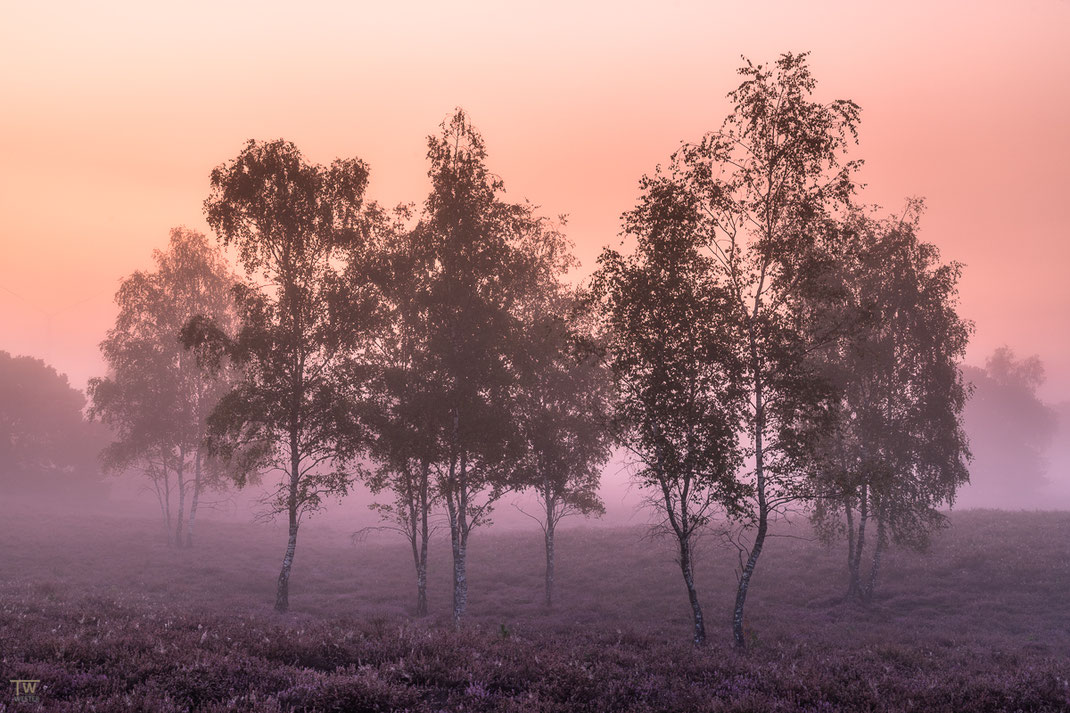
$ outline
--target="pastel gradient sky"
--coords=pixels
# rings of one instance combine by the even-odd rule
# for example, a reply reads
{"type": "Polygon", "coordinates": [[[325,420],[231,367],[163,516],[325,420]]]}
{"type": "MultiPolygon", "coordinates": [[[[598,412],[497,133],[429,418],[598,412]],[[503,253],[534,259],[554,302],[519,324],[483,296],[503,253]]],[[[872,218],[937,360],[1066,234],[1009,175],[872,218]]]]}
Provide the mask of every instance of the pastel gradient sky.
{"type": "Polygon", "coordinates": [[[668,157],[681,140],[695,139],[722,120],[741,55],[767,62],[782,52],[810,50],[820,98],[852,98],[863,107],[861,145],[868,199],[897,210],[907,195],[928,198],[922,234],[965,267],[961,311],[978,325],[969,359],[976,363],[1000,344],[1043,357],[1050,375],[1044,393],[1051,400],[1070,399],[1070,281],[1067,277],[1070,130],[1070,2],[931,2],[711,3],[314,3],[216,2],[161,9],[154,3],[5,3],[0,43],[0,349],[43,357],[81,386],[102,368],[96,347],[115,316],[111,299],[120,277],[150,265],[151,250],[164,245],[172,225],[207,230],[201,211],[211,167],[234,156],[248,138],[293,140],[312,161],[357,155],[372,165],[371,196],[387,203],[421,200],[426,190],[425,138],[455,105],[467,108],[487,140],[492,168],[504,178],[511,196],[529,198],[551,214],[569,213],[569,233],[588,270],[602,246],[617,239],[618,217],[635,199],[637,178],[668,157]]]}

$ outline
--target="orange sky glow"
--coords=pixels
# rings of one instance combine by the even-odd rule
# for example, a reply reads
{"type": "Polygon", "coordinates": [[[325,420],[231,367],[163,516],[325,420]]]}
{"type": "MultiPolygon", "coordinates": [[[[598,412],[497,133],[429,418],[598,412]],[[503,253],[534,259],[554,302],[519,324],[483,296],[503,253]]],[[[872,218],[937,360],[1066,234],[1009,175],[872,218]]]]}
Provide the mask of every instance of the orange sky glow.
{"type": "Polygon", "coordinates": [[[639,177],[667,159],[678,144],[719,126],[742,54],[763,63],[786,51],[810,51],[820,99],[851,98],[863,107],[861,142],[854,155],[865,159],[866,199],[897,211],[907,196],[927,197],[922,236],[940,246],[944,257],[966,263],[960,310],[978,326],[968,359],[977,364],[999,344],[1042,357],[1048,368],[1047,399],[1070,400],[1070,214],[1070,2],[752,3],[351,3],[185,2],[165,11],[152,3],[9,3],[0,33],[0,350],[42,357],[80,386],[103,369],[97,347],[116,315],[112,297],[121,277],[151,264],[151,250],[164,246],[172,225],[208,230],[201,211],[212,167],[235,156],[247,138],[293,140],[311,161],[358,155],[372,166],[370,196],[387,204],[422,200],[426,191],[425,139],[454,106],[465,107],[485,137],[492,167],[515,199],[528,198],[550,214],[569,213],[568,232],[587,271],[603,246],[617,240],[620,213],[632,206],[639,177]]]}

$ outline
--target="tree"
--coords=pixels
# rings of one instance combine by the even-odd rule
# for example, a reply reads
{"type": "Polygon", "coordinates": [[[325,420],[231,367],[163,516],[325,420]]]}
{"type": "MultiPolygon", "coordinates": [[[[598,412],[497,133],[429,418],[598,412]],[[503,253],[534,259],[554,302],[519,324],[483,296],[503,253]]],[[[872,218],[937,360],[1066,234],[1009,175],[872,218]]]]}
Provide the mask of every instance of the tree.
{"type": "Polygon", "coordinates": [[[195,315],[213,319],[224,329],[232,329],[234,314],[230,292],[234,279],[220,253],[212,248],[201,233],[178,227],[171,232],[167,250],[153,252],[156,269],[152,272],[135,272],[123,282],[115,298],[120,309],[114,326],[100,346],[110,374],[90,381],[93,413],[114,429],[117,438],[103,453],[105,464],[115,471],[138,466],[147,476],[160,504],[170,543],[192,545],[196,515],[205,489],[222,487],[221,464],[208,457],[204,445],[207,417],[229,385],[229,372],[222,370],[209,374],[181,345],[179,339],[183,325],[195,315]]]}
{"type": "Polygon", "coordinates": [[[611,380],[597,356],[583,346],[591,340],[591,316],[581,303],[581,296],[559,283],[540,289],[538,298],[532,300],[524,320],[528,346],[524,350],[516,412],[526,450],[521,463],[523,485],[533,490],[540,506],[538,515],[524,512],[538,522],[544,534],[545,560],[545,603],[549,608],[554,602],[555,554],[555,534],[558,525],[566,516],[604,514],[604,506],[597,494],[602,468],[610,454],[609,404],[611,380]]]}
{"type": "Polygon", "coordinates": [[[435,376],[429,369],[428,356],[429,310],[421,280],[427,271],[415,233],[403,227],[408,211],[399,211],[393,223],[386,222],[380,233],[383,239],[378,252],[380,265],[375,273],[384,307],[383,326],[374,339],[375,383],[372,390],[378,403],[372,425],[374,434],[370,451],[378,466],[367,481],[374,495],[390,490],[394,502],[371,504],[390,528],[398,530],[405,536],[412,549],[417,588],[417,616],[427,615],[427,569],[429,542],[433,529],[430,519],[437,495],[434,489],[432,466],[440,462],[439,440],[435,438],[436,396],[435,376]]]}
{"type": "Polygon", "coordinates": [[[858,162],[843,160],[855,136],[860,109],[851,101],[818,102],[811,98],[816,85],[803,54],[784,54],[770,67],[748,63],[739,70],[744,81],[728,96],[735,106],[720,130],[680,149],[674,157],[675,168],[699,200],[701,219],[696,225],[711,253],[717,282],[728,291],[732,314],[739,325],[741,360],[748,395],[744,421],[748,443],[747,456],[752,516],[737,542],[743,556],[733,616],[733,632],[737,646],[745,647],[744,610],[751,579],[767,537],[771,519],[805,494],[802,487],[818,435],[827,426],[833,394],[817,358],[838,327],[828,314],[839,301],[838,286],[826,278],[834,272],[843,236],[837,216],[850,205],[858,162]]]}
{"type": "Polygon", "coordinates": [[[214,451],[234,464],[239,486],[260,471],[273,470],[281,475],[278,486],[266,500],[268,514],[287,513],[288,539],[278,580],[275,607],[280,613],[288,610],[289,581],[301,519],[323,506],[325,497],[345,495],[354,475],[346,469],[366,441],[362,416],[366,371],[360,357],[367,335],[375,328],[377,308],[374,288],[368,283],[344,279],[339,263],[363,264],[371,242],[362,203],[369,170],[359,159],[337,159],[328,167],[306,162],[294,144],[280,140],[269,142],[250,141],[234,161],[218,166],[211,174],[211,192],[205,203],[206,218],[224,246],[235,246],[250,280],[234,289],[241,322],[237,338],[230,339],[208,320],[193,320],[182,333],[186,346],[197,349],[203,361],[224,353],[242,367],[244,377],[223,397],[209,420],[214,451]],[[263,281],[264,287],[253,286],[252,280],[263,281]]]}
{"type": "Polygon", "coordinates": [[[68,379],[42,360],[27,356],[15,356],[0,350],[0,481],[6,494],[21,493],[58,497],[65,493],[98,494],[102,491],[97,454],[109,435],[104,429],[85,418],[83,412],[86,400],[82,393],[70,386],[68,379]]]}
{"type": "Polygon", "coordinates": [[[995,350],[988,358],[983,369],[969,366],[965,367],[966,378],[975,389],[965,409],[965,422],[975,455],[971,468],[971,487],[965,492],[971,503],[997,502],[1005,505],[1034,503],[1044,485],[1047,467],[1045,452],[1052,443],[1057,427],[1056,413],[1038,397],[1037,391],[1044,381],[1044,366],[1038,356],[1018,358],[1009,347],[1004,346],[995,350]]]}
{"type": "Polygon", "coordinates": [[[917,238],[920,203],[912,201],[904,218],[878,221],[860,214],[855,218],[844,273],[853,327],[841,335],[841,345],[830,353],[839,393],[838,420],[825,445],[827,464],[817,475],[818,496],[812,517],[827,540],[845,527],[848,541],[849,596],[870,600],[877,582],[882,555],[890,541],[924,550],[932,533],[946,522],[938,508],[952,503],[958,488],[969,480],[967,439],[960,420],[969,393],[958,365],[973,327],[956,314],[957,288],[961,265],[940,263],[938,248],[917,238]],[[868,581],[862,582],[861,563],[866,543],[867,520],[876,520],[877,534],[868,581]]]}
{"type": "Polygon", "coordinates": [[[713,262],[703,251],[698,197],[670,177],[643,178],[640,204],[624,217],[624,234],[636,240],[635,252],[627,257],[606,248],[592,287],[602,303],[603,326],[600,335],[617,388],[612,420],[617,439],[637,460],[639,481],[657,494],[652,497],[678,545],[680,566],[693,615],[694,644],[705,643],[705,624],[694,578],[694,547],[697,534],[721,510],[736,515],[745,493],[735,474],[740,465],[738,363],[728,292],[714,280],[713,262]]]}
{"type": "Polygon", "coordinates": [[[459,109],[443,124],[441,134],[427,139],[432,187],[413,238],[416,242],[416,265],[422,269],[417,282],[418,299],[426,311],[425,349],[421,367],[432,390],[426,411],[425,438],[434,439],[438,461],[432,465],[438,495],[444,503],[450,528],[453,563],[453,617],[459,622],[467,606],[467,545],[471,529],[487,523],[494,503],[516,484],[512,466],[524,452],[514,415],[517,354],[522,328],[515,309],[540,283],[545,267],[538,258],[542,253],[525,248],[541,239],[532,206],[502,201],[503,183],[487,171],[485,145],[465,113],[459,109]]]}

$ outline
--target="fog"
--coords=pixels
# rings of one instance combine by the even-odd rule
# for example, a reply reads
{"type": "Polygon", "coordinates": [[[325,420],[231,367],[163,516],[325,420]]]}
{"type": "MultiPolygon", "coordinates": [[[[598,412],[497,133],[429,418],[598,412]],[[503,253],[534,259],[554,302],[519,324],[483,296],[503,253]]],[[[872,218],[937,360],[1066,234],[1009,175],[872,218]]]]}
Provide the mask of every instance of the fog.
{"type": "Polygon", "coordinates": [[[0,675],[0,711],[314,712],[827,711],[1070,711],[1070,567],[1070,354],[1065,227],[1070,114],[1070,5],[788,4],[637,3],[548,5],[191,4],[167,9],[124,1],[89,6],[23,4],[0,23],[0,145],[0,675]]]}

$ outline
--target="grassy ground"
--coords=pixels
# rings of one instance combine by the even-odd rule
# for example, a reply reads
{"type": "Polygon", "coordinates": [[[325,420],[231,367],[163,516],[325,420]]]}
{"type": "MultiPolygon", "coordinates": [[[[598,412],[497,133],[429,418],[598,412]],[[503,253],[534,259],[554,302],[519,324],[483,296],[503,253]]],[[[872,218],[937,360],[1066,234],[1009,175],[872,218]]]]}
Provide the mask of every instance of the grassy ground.
{"type": "Polygon", "coordinates": [[[37,702],[15,700],[12,687],[0,696],[1,710],[569,711],[575,710],[754,711],[1070,711],[1070,513],[962,512],[927,555],[891,552],[878,598],[869,608],[841,602],[845,553],[807,540],[808,530],[799,525],[770,542],[756,572],[747,616],[752,648],[742,655],[730,647],[729,614],[734,593],[733,555],[710,541],[700,554],[699,586],[712,643],[700,651],[689,645],[689,608],[669,542],[645,539],[643,530],[580,528],[559,533],[558,606],[551,612],[542,607],[542,542],[536,532],[476,531],[470,551],[470,618],[459,630],[450,626],[448,542],[435,541],[431,572],[431,617],[412,620],[415,596],[410,552],[397,539],[376,536],[354,545],[346,533],[311,521],[302,529],[291,585],[289,615],[272,612],[274,582],[286,535],[277,527],[203,521],[194,550],[169,549],[152,520],[50,515],[10,508],[0,524],[0,668],[6,679],[39,679],[37,702]]]}

